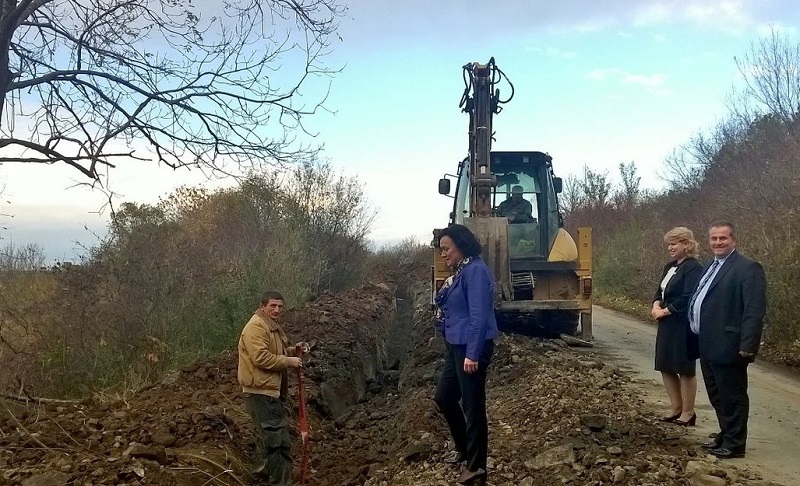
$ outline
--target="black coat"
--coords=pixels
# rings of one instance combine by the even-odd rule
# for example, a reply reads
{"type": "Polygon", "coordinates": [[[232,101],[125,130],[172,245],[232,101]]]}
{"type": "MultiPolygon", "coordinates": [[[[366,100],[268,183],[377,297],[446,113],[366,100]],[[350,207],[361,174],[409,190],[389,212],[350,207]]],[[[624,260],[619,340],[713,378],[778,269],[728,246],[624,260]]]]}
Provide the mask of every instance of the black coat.
{"type": "MultiPolygon", "coordinates": [[[[763,321],[766,310],[766,282],[764,270],[760,264],[733,251],[716,274],[702,302],[700,313],[700,329],[699,338],[700,358],[712,363],[727,364],[747,363],[754,361],[754,357],[742,358],[738,352],[743,351],[755,354],[759,348],[763,327],[763,321]]],[[[704,272],[709,267],[710,263],[704,266],[704,272]]]]}
{"type": "Polygon", "coordinates": [[[699,356],[697,335],[690,331],[688,316],[688,304],[702,274],[702,266],[695,258],[686,258],[682,262],[670,261],[663,269],[653,300],[661,302],[661,307],[669,310],[670,314],[658,320],[658,328],[655,346],[655,369],[659,371],[694,377],[695,372],[696,360],[699,356]],[[675,273],[667,284],[663,292],[660,287],[660,283],[671,267],[676,267],[675,273]]]}
{"type": "Polygon", "coordinates": [[[702,274],[702,266],[695,258],[687,258],[677,265],[676,272],[670,280],[662,294],[660,283],[670,268],[676,265],[676,261],[671,261],[664,266],[661,276],[659,280],[659,285],[653,298],[653,302],[657,301],[661,301],[661,308],[667,308],[672,314],[665,319],[672,317],[688,320],[688,316],[687,311],[689,302],[696,288],[702,274]]]}

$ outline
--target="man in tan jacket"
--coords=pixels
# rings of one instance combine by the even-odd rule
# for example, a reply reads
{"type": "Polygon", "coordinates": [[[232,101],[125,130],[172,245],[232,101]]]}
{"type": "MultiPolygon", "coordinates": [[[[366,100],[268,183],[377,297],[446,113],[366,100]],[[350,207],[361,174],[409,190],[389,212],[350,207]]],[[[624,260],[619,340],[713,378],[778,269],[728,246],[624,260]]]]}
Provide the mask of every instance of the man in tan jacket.
{"type": "Polygon", "coordinates": [[[241,333],[238,345],[238,378],[244,393],[244,404],[260,433],[261,439],[261,462],[253,472],[257,475],[267,477],[271,484],[282,486],[289,486],[291,482],[291,446],[287,422],[282,399],[286,396],[288,368],[302,367],[301,358],[289,356],[288,341],[283,331],[277,323],[283,311],[284,300],[280,292],[268,291],[263,295],[259,308],[244,327],[241,333]]]}

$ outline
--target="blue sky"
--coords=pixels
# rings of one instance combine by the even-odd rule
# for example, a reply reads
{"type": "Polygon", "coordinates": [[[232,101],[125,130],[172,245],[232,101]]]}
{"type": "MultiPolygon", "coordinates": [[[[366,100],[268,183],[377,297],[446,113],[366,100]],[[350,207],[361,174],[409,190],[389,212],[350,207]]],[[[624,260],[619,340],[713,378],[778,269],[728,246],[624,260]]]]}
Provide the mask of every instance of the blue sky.
{"type": "MultiPolygon", "coordinates": [[[[371,237],[379,244],[411,236],[428,241],[431,229],[446,224],[451,200],[437,194],[436,182],[445,172],[453,172],[466,153],[467,116],[457,109],[463,88],[461,66],[470,61],[486,62],[492,55],[517,88],[515,97],[495,119],[496,150],[541,150],[553,156],[557,175],[580,174],[584,165],[616,175],[618,163],[636,161],[645,187],[661,188],[663,159],[698,132],[709,129],[727,113],[726,100],[739,75],[734,60],[773,27],[795,39],[800,21],[800,11],[789,2],[775,1],[517,1],[489,2],[461,1],[407,1],[353,0],[327,63],[344,68],[332,81],[326,107],[334,113],[321,112],[306,122],[335,168],[359,177],[378,216],[371,237]]],[[[104,195],[82,188],[69,188],[80,179],[67,168],[0,165],[0,213],[14,214],[14,218],[0,217],[2,243],[36,242],[44,246],[49,259],[71,259],[81,249],[74,241],[90,243],[95,239],[84,227],[102,234],[107,214],[96,214],[104,202],[104,195]]],[[[124,201],[152,202],[181,184],[225,185],[224,181],[207,182],[199,172],[173,171],[138,163],[112,172],[112,185],[124,201]]],[[[312,99],[328,86],[327,81],[310,84],[304,92],[312,99]]]]}

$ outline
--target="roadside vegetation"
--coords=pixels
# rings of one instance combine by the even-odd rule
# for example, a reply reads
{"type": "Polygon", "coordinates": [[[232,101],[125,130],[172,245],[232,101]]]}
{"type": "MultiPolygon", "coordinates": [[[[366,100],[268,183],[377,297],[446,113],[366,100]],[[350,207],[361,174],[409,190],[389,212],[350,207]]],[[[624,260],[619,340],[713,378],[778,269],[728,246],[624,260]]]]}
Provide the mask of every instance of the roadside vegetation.
{"type": "Polygon", "coordinates": [[[763,263],[768,279],[768,310],[764,338],[763,355],[769,359],[800,366],[800,311],[796,305],[800,270],[800,111],[800,46],[773,31],[770,36],[755,43],[744,57],[736,61],[743,78],[743,88],[731,94],[728,117],[707,133],[700,133],[678,150],[666,161],[661,175],[669,188],[660,192],[642,191],[634,162],[619,165],[619,178],[612,180],[608,173],[594,171],[587,167],[581,177],[567,179],[562,199],[569,227],[592,226],[595,246],[595,283],[599,303],[646,316],[660,271],[667,258],[662,235],[674,226],[685,226],[693,230],[701,248],[701,259],[708,259],[707,226],[717,220],[732,221],[736,226],[737,248],[744,254],[763,263]]]}
{"type": "Polygon", "coordinates": [[[162,372],[230,348],[262,292],[268,288],[281,289],[291,307],[324,292],[337,292],[364,281],[369,254],[367,236],[373,216],[358,180],[336,174],[326,163],[299,165],[281,176],[276,173],[252,175],[234,188],[211,192],[196,188],[181,188],[155,205],[123,204],[113,215],[106,238],[81,263],[44,267],[41,248],[6,248],[0,261],[0,365],[11,372],[2,374],[2,389],[38,396],[80,396],[91,390],[135,389],[157,378],[162,372]]]}

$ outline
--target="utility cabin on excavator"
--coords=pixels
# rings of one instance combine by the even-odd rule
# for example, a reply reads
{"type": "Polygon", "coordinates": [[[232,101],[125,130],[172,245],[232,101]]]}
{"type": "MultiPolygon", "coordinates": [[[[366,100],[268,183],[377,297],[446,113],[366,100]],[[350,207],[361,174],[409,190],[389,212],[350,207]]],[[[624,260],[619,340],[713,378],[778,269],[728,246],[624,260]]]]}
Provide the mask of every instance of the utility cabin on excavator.
{"type": "MultiPolygon", "coordinates": [[[[473,232],[482,244],[484,259],[493,272],[496,286],[496,314],[504,327],[546,336],[575,335],[580,323],[582,337],[590,340],[592,336],[591,228],[578,228],[577,243],[563,227],[563,220],[558,203],[558,195],[562,189],[562,180],[554,175],[551,155],[537,151],[491,151],[492,131],[492,115],[500,111],[499,105],[510,100],[501,101],[495,85],[505,75],[495,66],[493,58],[486,66],[475,63],[464,66],[466,89],[461,105],[470,116],[470,154],[459,163],[457,174],[439,180],[439,193],[450,196],[452,176],[456,181],[453,210],[450,215],[450,223],[463,224],[473,232]]],[[[449,270],[442,259],[438,247],[438,230],[434,230],[434,264],[432,268],[432,291],[434,295],[449,275],[449,270]]]]}

